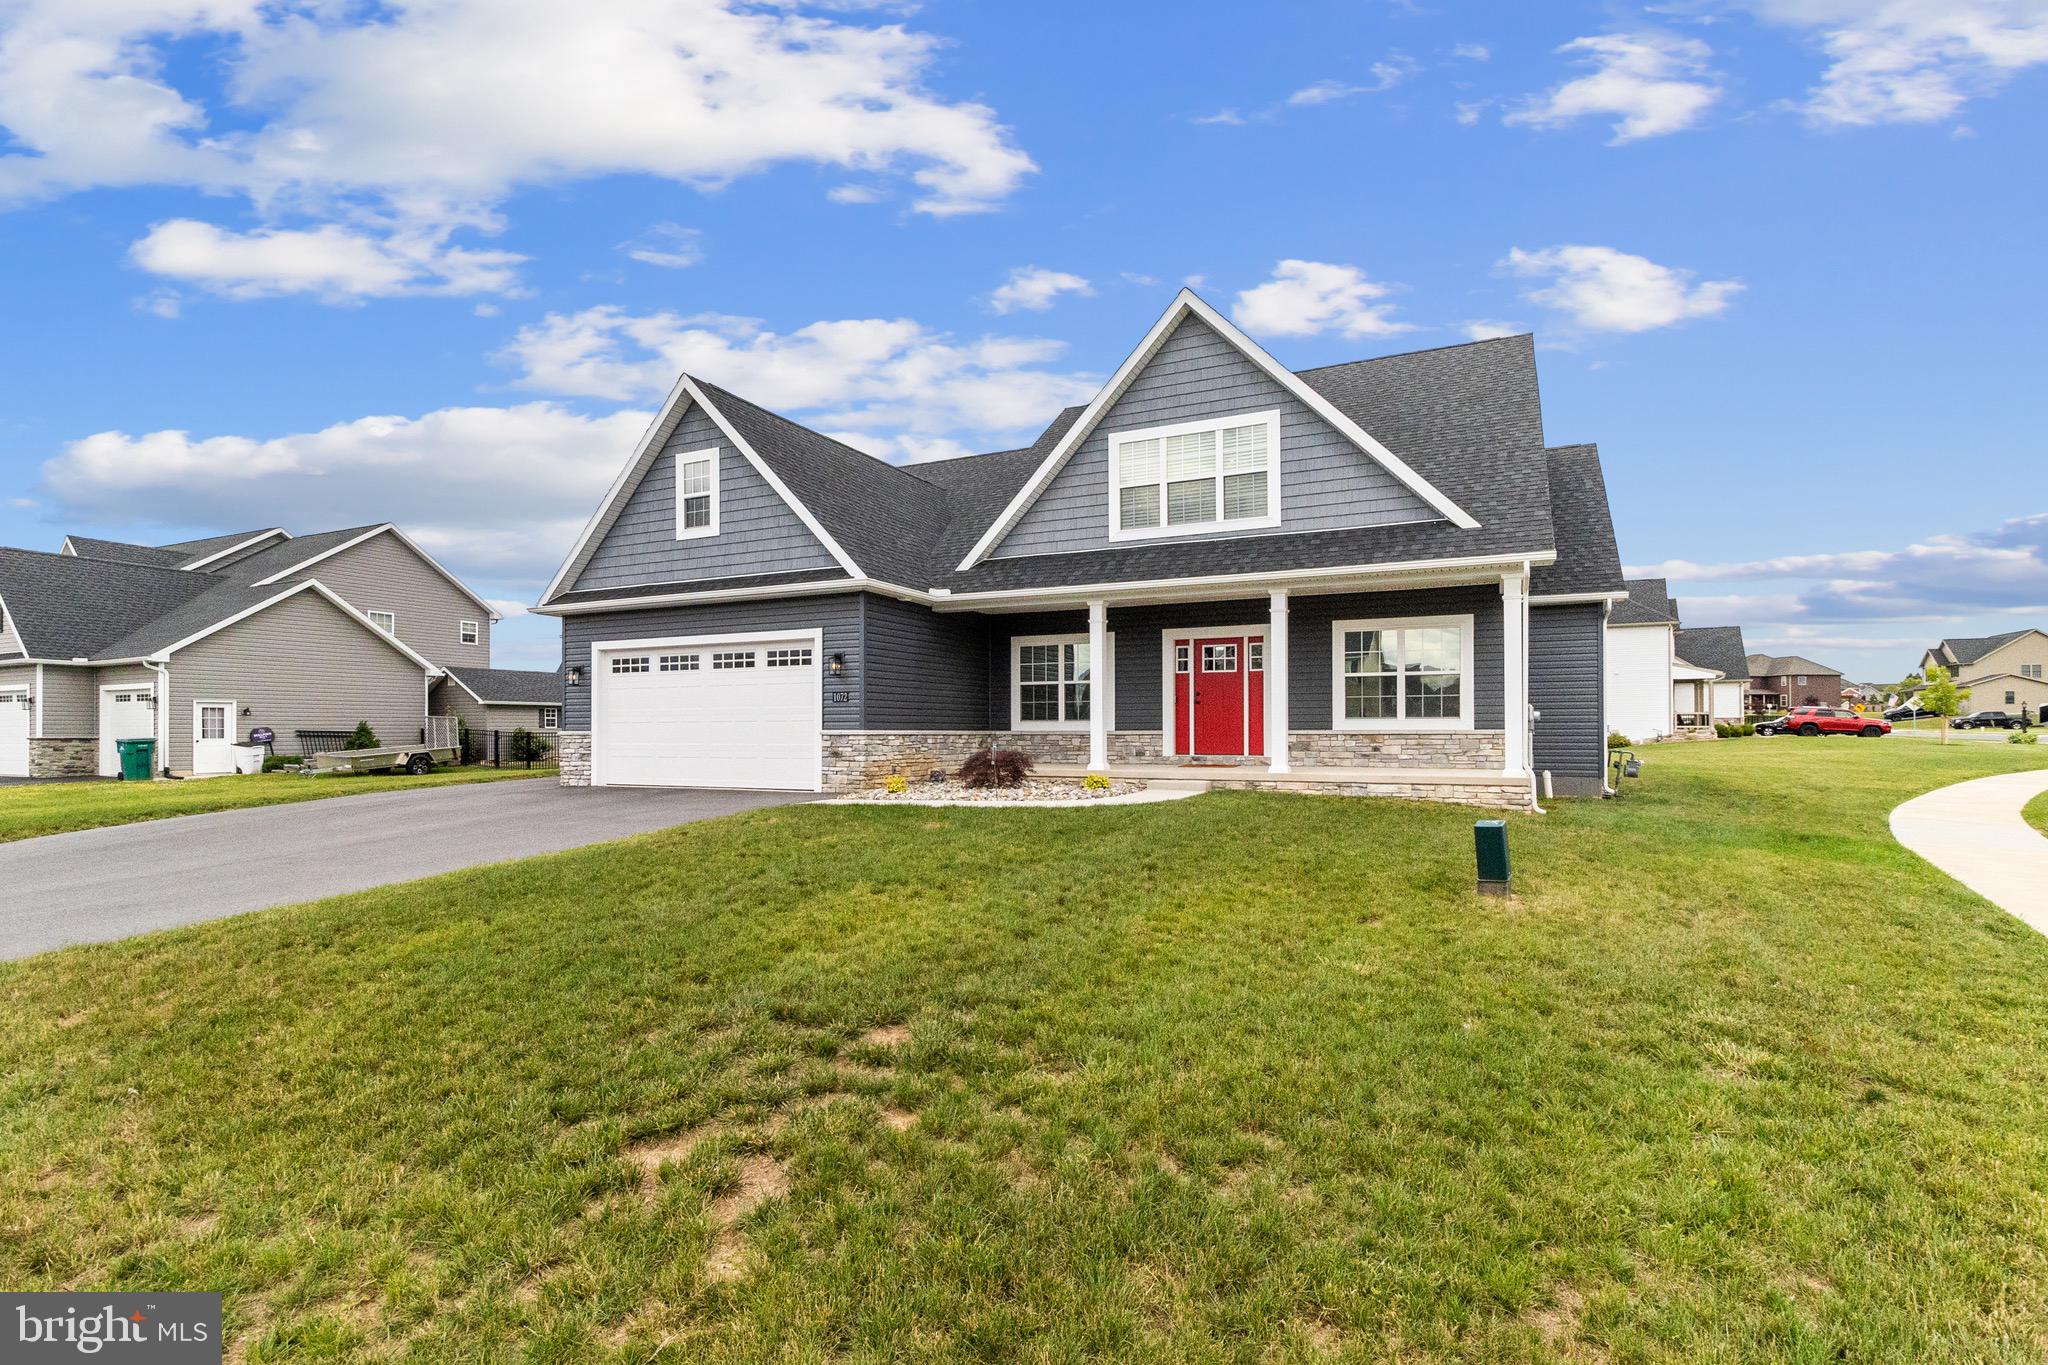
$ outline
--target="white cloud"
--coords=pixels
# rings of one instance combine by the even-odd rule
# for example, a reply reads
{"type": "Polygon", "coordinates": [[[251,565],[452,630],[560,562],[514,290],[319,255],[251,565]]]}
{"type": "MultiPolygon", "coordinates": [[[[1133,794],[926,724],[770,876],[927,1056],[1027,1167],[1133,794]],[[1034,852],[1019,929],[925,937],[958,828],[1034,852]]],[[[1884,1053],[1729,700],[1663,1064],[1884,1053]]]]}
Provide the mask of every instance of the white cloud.
{"type": "Polygon", "coordinates": [[[1735,280],[1693,282],[1693,272],[1657,263],[1605,246],[1565,245],[1537,251],[1513,249],[1501,265],[1525,277],[1547,277],[1551,283],[1525,292],[1524,298],[1559,311],[1578,327],[1588,331],[1641,332],[1723,312],[1744,286],[1735,280]]]}
{"type": "Polygon", "coordinates": [[[1339,101],[1366,92],[1367,87],[1331,80],[1320,81],[1292,92],[1285,101],[1290,106],[1310,106],[1339,101]]]}
{"type": "Polygon", "coordinates": [[[1339,101],[1361,94],[1375,93],[1391,89],[1420,69],[1413,59],[1401,53],[1394,53],[1371,64],[1368,69],[1371,79],[1368,83],[1357,84],[1331,79],[1321,80],[1292,92],[1284,102],[1289,106],[1310,106],[1339,101]]]}
{"type": "Polygon", "coordinates": [[[816,322],[784,334],[769,330],[759,320],[721,315],[632,314],[614,307],[598,307],[571,314],[555,314],[521,329],[499,358],[519,369],[521,386],[551,393],[623,400],[655,398],[667,392],[678,373],[691,373],[823,431],[871,433],[864,447],[889,456],[914,453],[913,441],[1033,436],[1060,408],[1091,399],[1101,380],[1095,375],[1046,368],[1064,353],[1065,343],[1045,339],[988,337],[963,342],[908,319],[853,319],[816,322]]]}
{"type": "Polygon", "coordinates": [[[1461,325],[1460,330],[1468,340],[1479,341],[1520,334],[1528,329],[1511,322],[1488,319],[1475,319],[1461,325]]]}
{"type": "Polygon", "coordinates": [[[649,227],[639,238],[620,244],[619,249],[631,259],[664,268],[684,268],[698,264],[703,258],[701,231],[670,222],[662,222],[649,227]]]}
{"type": "Polygon", "coordinates": [[[1810,33],[1831,61],[1800,107],[1809,121],[1821,127],[1940,121],[1956,114],[1971,98],[1992,94],[2019,71],[2048,62],[2048,4],[2041,0],[1747,0],[1764,19],[1810,33]]]}
{"type": "Polygon", "coordinates": [[[505,407],[444,408],[418,417],[372,416],[272,439],[224,435],[196,437],[183,431],[102,432],[69,443],[42,466],[39,490],[67,518],[103,525],[323,527],[396,520],[456,573],[523,584],[546,580],[651,417],[641,410],[590,418],[544,401],[505,407]]]}
{"type": "Polygon", "coordinates": [[[333,224],[307,230],[261,229],[242,234],[189,218],[159,222],[129,249],[132,262],[149,272],[240,299],[307,293],[336,302],[401,295],[512,292],[517,289],[516,266],[526,258],[510,252],[448,247],[444,234],[430,231],[397,232],[380,238],[333,224]]]}
{"type": "Polygon", "coordinates": [[[1477,124],[1485,110],[1494,102],[1490,98],[1466,102],[1457,102],[1454,106],[1454,119],[1461,126],[1473,126],[1477,124]]]}
{"type": "Polygon", "coordinates": [[[1381,301],[1393,291],[1390,286],[1370,280],[1360,267],[1287,258],[1276,265],[1271,280],[1237,294],[1231,315],[1251,333],[1273,336],[1302,336],[1335,331],[1352,338],[1392,335],[1411,330],[1411,325],[1391,318],[1392,305],[1381,301]]]}
{"type": "Polygon", "coordinates": [[[1211,114],[1192,117],[1191,121],[1197,125],[1218,126],[1242,126],[1249,120],[1235,107],[1221,109],[1211,114]]]}
{"type": "MultiPolygon", "coordinates": [[[[916,210],[942,217],[996,207],[1036,168],[985,104],[945,98],[927,86],[941,41],[897,23],[721,0],[404,0],[376,7],[271,4],[260,0],[12,0],[0,13],[0,206],[98,188],[170,185],[244,197],[270,228],[309,222],[389,231],[373,251],[346,242],[289,241],[324,258],[313,293],[361,278],[392,291],[391,253],[406,256],[405,234],[435,230],[440,264],[470,267],[445,246],[449,231],[498,229],[494,208],[521,188],[633,173],[706,189],[792,161],[909,180],[916,210]]],[[[229,275],[234,292],[271,292],[258,276],[229,275]]],[[[279,264],[274,278],[301,279],[302,263],[279,264]]]]}
{"type": "Polygon", "coordinates": [[[1722,93],[1710,64],[1711,50],[1700,40],[1652,31],[1579,38],[1557,49],[1591,67],[1592,73],[1564,83],[1506,115],[1506,123],[1558,128],[1588,117],[1614,117],[1612,145],[1672,133],[1694,126],[1722,93]]]}
{"type": "Polygon", "coordinates": [[[1489,61],[1492,55],[1488,46],[1484,44],[1467,42],[1456,44],[1453,48],[1451,54],[1455,59],[1483,62],[1489,61]]]}
{"type": "Polygon", "coordinates": [[[1063,293],[1091,297],[1095,291],[1088,280],[1077,275],[1036,266],[1022,266],[1011,270],[1005,283],[992,292],[988,300],[995,313],[1006,314],[1021,310],[1046,312],[1063,293]]]}
{"type": "Polygon", "coordinates": [[[882,201],[885,197],[884,192],[877,187],[858,184],[843,184],[832,188],[827,193],[827,199],[832,202],[842,204],[870,204],[882,201]]]}

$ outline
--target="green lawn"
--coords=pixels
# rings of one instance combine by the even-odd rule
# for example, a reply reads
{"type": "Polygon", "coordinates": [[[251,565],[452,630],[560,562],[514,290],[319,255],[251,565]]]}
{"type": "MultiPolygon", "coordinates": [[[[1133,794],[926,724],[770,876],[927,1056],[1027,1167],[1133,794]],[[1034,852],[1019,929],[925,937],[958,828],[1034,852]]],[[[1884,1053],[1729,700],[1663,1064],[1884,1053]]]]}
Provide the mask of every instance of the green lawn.
{"type": "Polygon", "coordinates": [[[1891,843],[1884,814],[1904,796],[1958,779],[2048,762],[2040,749],[1774,739],[1653,747],[1625,799],[1510,819],[1519,895],[1506,904],[1473,895],[1469,809],[1240,793],[1088,812],[796,807],[0,967],[0,1285],[224,1289],[235,1360],[607,1361],[1438,1360],[2039,1362],[2048,1341],[2048,942],[1891,843]]]}
{"type": "Polygon", "coordinates": [[[0,842],[70,831],[208,812],[362,794],[374,791],[556,776],[556,769],[496,769],[477,767],[439,770],[423,777],[362,775],[308,777],[279,773],[182,781],[54,783],[0,787],[0,842]]]}
{"type": "Polygon", "coordinates": [[[2036,829],[2048,835],[2048,792],[2030,801],[2023,809],[2023,817],[2036,829]]]}

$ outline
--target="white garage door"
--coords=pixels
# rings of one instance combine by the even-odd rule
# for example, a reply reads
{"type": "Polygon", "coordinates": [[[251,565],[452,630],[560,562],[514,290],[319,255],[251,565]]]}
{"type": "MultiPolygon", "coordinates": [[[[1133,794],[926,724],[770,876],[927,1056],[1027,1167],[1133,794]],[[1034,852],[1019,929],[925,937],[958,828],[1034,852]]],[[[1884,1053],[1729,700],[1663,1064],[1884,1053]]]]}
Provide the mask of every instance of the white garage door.
{"type": "Polygon", "coordinates": [[[29,764],[29,742],[31,715],[28,691],[0,691],[0,776],[27,776],[29,764]]]}
{"type": "MultiPolygon", "coordinates": [[[[131,688],[103,688],[100,693],[99,735],[99,771],[102,776],[117,776],[121,770],[116,745],[116,740],[155,738],[156,714],[151,702],[153,694],[152,685],[145,684],[131,688]]],[[[164,755],[157,755],[158,767],[163,766],[164,755]]]]}
{"type": "Polygon", "coordinates": [[[819,637],[813,633],[789,637],[725,638],[601,647],[593,656],[593,782],[603,785],[621,785],[816,790],[820,785],[822,702],[819,637]]]}

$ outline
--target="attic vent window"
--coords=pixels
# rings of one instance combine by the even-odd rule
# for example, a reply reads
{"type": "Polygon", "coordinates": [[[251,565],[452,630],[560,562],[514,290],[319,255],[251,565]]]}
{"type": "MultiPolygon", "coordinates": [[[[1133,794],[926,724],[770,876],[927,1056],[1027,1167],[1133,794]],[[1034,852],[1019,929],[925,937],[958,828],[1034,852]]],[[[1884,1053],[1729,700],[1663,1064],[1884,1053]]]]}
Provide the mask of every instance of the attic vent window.
{"type": "Polygon", "coordinates": [[[1112,539],[1144,538],[1219,530],[1253,529],[1278,525],[1278,412],[1271,412],[1114,434],[1109,438],[1112,493],[1109,513],[1112,539]]]}

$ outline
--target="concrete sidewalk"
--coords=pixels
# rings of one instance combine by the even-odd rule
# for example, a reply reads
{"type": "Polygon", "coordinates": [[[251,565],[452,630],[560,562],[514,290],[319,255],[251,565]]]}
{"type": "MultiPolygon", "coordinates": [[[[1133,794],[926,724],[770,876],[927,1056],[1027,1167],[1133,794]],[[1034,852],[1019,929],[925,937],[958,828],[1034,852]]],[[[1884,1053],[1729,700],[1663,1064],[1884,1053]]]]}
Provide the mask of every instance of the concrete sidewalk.
{"type": "Polygon", "coordinates": [[[2034,797],[2048,790],[2048,768],[1969,780],[1922,795],[1896,807],[1889,818],[1892,832],[1902,845],[2043,934],[2048,934],[2048,839],[2024,822],[2019,812],[2034,797]]]}

